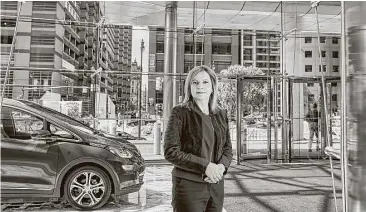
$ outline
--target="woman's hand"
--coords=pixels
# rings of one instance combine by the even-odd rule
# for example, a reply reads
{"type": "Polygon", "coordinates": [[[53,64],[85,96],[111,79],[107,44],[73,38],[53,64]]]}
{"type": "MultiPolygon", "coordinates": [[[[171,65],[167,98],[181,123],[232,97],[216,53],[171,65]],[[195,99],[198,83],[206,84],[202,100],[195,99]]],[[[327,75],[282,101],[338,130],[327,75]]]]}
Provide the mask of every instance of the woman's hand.
{"type": "MultiPolygon", "coordinates": [[[[216,164],[210,162],[207,167],[205,173],[211,182],[212,183],[217,183],[220,179],[221,181],[222,175],[223,177],[223,172],[221,170],[220,166],[219,166],[216,164]]],[[[205,181],[207,182],[206,179],[205,181]]]]}

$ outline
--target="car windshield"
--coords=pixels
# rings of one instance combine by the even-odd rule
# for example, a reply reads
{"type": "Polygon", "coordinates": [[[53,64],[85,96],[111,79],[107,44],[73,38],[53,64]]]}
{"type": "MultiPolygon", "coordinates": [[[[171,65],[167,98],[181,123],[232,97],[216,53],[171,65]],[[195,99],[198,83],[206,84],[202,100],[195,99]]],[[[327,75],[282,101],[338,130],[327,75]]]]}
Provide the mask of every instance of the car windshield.
{"type": "Polygon", "coordinates": [[[97,134],[99,133],[98,130],[92,128],[87,125],[64,114],[52,109],[45,107],[42,106],[38,104],[27,101],[22,100],[18,100],[30,107],[34,108],[43,112],[51,115],[69,124],[73,125],[73,127],[86,133],[93,134],[91,133],[97,134]]]}

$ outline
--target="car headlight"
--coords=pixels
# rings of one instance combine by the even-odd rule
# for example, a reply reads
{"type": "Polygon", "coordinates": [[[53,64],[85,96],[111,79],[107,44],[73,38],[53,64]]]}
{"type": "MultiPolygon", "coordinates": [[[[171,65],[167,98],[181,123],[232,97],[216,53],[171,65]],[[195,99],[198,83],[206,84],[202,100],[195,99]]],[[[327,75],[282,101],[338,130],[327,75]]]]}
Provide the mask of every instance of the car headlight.
{"type": "Polygon", "coordinates": [[[118,149],[113,147],[109,147],[109,151],[113,154],[122,158],[132,158],[133,155],[132,154],[129,150],[125,149],[118,149]]]}

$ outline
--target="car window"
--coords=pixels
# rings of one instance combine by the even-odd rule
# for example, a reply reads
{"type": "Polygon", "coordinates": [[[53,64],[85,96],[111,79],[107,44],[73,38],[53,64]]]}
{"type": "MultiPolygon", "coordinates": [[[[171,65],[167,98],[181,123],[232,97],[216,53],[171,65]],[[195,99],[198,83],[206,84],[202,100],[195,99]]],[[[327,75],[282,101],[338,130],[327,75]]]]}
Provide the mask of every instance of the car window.
{"type": "Polygon", "coordinates": [[[19,110],[12,108],[3,108],[5,109],[3,113],[2,111],[3,118],[2,116],[2,121],[4,132],[8,136],[11,138],[21,139],[25,140],[33,138],[32,137],[32,135],[37,134],[44,129],[43,119],[32,114],[19,110]]]}
{"type": "Polygon", "coordinates": [[[50,123],[49,127],[51,134],[51,136],[54,136],[64,138],[73,139],[77,140],[72,134],[65,130],[59,127],[54,125],[51,123],[50,123]]]}

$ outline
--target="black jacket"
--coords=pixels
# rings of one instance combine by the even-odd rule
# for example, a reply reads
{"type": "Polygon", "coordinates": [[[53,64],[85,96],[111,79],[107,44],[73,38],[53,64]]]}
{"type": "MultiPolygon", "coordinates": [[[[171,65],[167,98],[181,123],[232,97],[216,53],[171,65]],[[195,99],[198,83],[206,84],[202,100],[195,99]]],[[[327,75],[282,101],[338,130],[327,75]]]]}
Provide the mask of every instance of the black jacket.
{"type": "MultiPolygon", "coordinates": [[[[188,103],[179,105],[173,108],[165,133],[164,144],[164,155],[167,160],[175,165],[175,168],[180,170],[197,174],[204,175],[210,159],[202,157],[202,120],[201,116],[197,110],[199,110],[198,106],[193,102],[188,102],[188,103]]],[[[210,113],[216,141],[214,153],[214,162],[218,164],[222,163],[226,169],[224,174],[226,174],[231,162],[233,156],[227,114],[225,110],[220,109],[215,113],[210,113]]]]}

